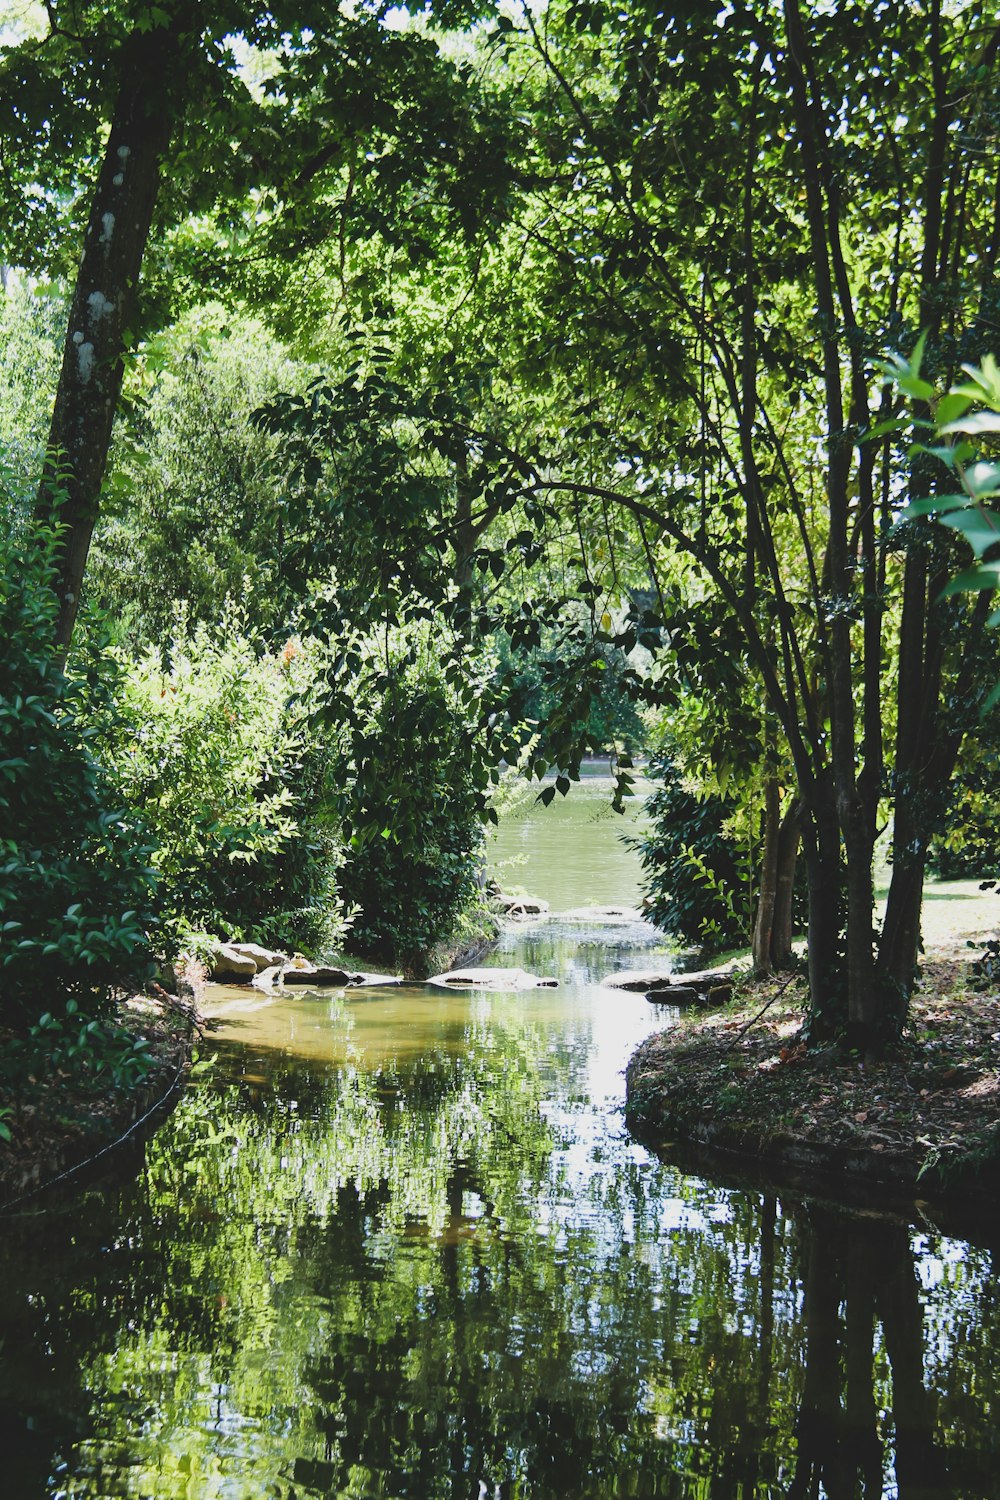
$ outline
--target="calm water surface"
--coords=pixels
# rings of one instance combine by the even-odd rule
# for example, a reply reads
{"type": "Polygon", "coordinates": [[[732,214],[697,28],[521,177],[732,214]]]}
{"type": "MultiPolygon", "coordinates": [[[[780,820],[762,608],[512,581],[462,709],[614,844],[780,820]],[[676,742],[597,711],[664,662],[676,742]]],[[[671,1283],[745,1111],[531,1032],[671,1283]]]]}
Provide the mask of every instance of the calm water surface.
{"type": "Polygon", "coordinates": [[[155,1500],[273,1497],[412,1497],[416,1500],[552,1500],[557,1497],[999,1496],[1000,1307],[991,1244],[970,1244],[928,1228],[702,1180],[660,1163],[625,1135],[618,1112],[626,1056],[660,1019],[643,998],[598,987],[603,973],[647,958],[656,935],[640,924],[608,929],[578,920],[542,924],[510,937],[496,961],[560,975],[560,989],[518,993],[464,993],[418,988],[271,1000],[243,991],[217,991],[216,1065],[148,1146],[139,1176],[97,1185],[64,1201],[40,1201],[0,1225],[0,1411],[4,1441],[0,1496],[150,1497],[155,1500]]]}

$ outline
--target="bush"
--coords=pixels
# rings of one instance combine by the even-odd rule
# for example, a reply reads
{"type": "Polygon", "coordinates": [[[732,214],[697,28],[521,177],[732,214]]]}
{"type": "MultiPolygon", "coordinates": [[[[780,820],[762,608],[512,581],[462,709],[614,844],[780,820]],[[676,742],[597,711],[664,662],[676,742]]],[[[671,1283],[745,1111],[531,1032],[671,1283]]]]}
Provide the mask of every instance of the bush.
{"type": "Polygon", "coordinates": [[[278,628],[289,601],[284,591],[281,487],[270,474],[267,462],[272,443],[251,424],[250,413],[275,387],[293,381],[294,369],[261,325],[251,320],[229,319],[221,307],[211,306],[190,311],[178,324],[148,341],[128,382],[87,572],[86,593],[109,611],[132,643],[170,645],[176,601],[183,601],[192,619],[216,620],[219,600],[239,596],[249,628],[256,634],[278,628]]]}
{"type": "Polygon", "coordinates": [[[480,901],[481,849],[483,844],[481,766],[476,729],[434,669],[425,662],[419,670],[389,670],[380,678],[374,706],[367,718],[356,726],[345,771],[351,777],[342,804],[345,822],[352,835],[340,878],[345,905],[356,907],[350,938],[351,949],[403,968],[409,975],[425,975],[430,953],[480,901]]]}
{"type": "Polygon", "coordinates": [[[115,989],[140,985],[152,971],[147,936],[155,928],[154,883],[147,832],[136,816],[122,811],[119,795],[94,748],[96,719],[113,722],[120,674],[100,640],[78,654],[64,674],[51,645],[58,602],[52,585],[54,534],[30,529],[17,540],[0,545],[0,627],[4,643],[0,671],[0,1016],[19,1030],[66,998],[89,1017],[108,1009],[115,989]]]}
{"type": "Polygon", "coordinates": [[[115,737],[114,762],[124,795],[143,815],[159,842],[153,861],[162,878],[165,921],[178,939],[194,928],[238,938],[254,938],[317,950],[338,940],[343,930],[335,876],[339,848],[326,813],[328,753],[323,742],[308,738],[309,652],[293,641],[276,653],[260,652],[244,632],[239,613],[229,608],[217,630],[201,625],[189,632],[180,624],[169,652],[151,649],[127,671],[122,717],[127,729],[115,737]]]}
{"type": "Polygon", "coordinates": [[[1000,716],[994,710],[977,727],[978,734],[967,736],[954,774],[949,785],[947,805],[935,809],[937,826],[929,852],[928,864],[933,873],[944,880],[997,878],[1000,874],[1000,851],[997,838],[997,826],[1000,815],[1000,716]]]}
{"type": "Polygon", "coordinates": [[[753,908],[749,896],[751,871],[746,851],[725,827],[736,806],[716,795],[694,796],[671,759],[663,757],[650,762],[648,774],[659,783],[646,804],[653,828],[644,837],[630,841],[641,855],[648,916],[662,930],[682,941],[717,950],[744,944],[749,940],[753,908]]]}

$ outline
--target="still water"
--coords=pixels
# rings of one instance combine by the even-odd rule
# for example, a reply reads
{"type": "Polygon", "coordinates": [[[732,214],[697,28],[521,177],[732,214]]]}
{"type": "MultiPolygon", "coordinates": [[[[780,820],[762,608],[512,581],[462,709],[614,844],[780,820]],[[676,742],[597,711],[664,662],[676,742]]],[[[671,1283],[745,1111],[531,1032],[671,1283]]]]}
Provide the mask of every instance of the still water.
{"type": "MultiPolygon", "coordinates": [[[[216,991],[215,1070],[194,1084],[131,1175],[120,1174],[64,1200],[40,1200],[0,1225],[0,1421],[4,1438],[0,1496],[148,1497],[152,1500],[339,1497],[434,1500],[568,1500],[572,1497],[1000,1496],[1000,1307],[991,1241],[968,1243],[915,1220],[843,1213],[825,1204],[683,1174],[628,1139],[619,1116],[624,1060],[658,1020],[645,998],[599,987],[605,972],[646,960],[657,937],[641,923],[607,928],[578,919],[512,931],[494,962],[559,975],[560,988],[511,994],[414,988],[272,999],[242,991],[216,991]]],[[[583,838],[573,861],[607,863],[583,838]]],[[[593,902],[611,900],[594,871],[593,902]]]]}

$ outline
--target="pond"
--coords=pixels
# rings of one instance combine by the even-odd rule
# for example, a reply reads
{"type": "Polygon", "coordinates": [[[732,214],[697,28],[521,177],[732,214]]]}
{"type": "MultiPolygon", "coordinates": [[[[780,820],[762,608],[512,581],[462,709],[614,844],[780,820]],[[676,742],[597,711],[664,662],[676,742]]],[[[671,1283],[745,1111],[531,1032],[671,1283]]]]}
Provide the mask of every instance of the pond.
{"type": "MultiPolygon", "coordinates": [[[[647,1153],[622,1129],[622,1067],[636,1044],[664,1019],[643,997],[600,986],[604,974],[648,959],[658,937],[642,922],[605,926],[583,918],[535,923],[509,931],[494,962],[558,975],[559,989],[491,993],[414,987],[272,999],[249,991],[215,990],[214,1068],[199,1079],[145,1150],[143,1163],[64,1199],[39,1199],[1,1225],[0,1404],[4,1442],[3,1496],[149,1497],[153,1500],[409,1496],[419,1500],[567,1500],[571,1497],[999,1496],[1000,1307],[991,1237],[972,1243],[907,1217],[845,1212],[795,1195],[693,1177],[647,1153]]],[[[566,858],[576,871],[595,857],[585,837],[566,858]]],[[[582,903],[609,901],[595,874],[582,903]]]]}

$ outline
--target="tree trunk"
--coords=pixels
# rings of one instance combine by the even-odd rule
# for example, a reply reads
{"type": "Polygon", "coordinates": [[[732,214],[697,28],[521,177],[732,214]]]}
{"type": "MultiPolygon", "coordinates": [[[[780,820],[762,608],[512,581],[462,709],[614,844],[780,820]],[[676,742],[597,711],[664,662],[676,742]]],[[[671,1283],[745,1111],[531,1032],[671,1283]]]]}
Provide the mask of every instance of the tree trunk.
{"type": "Polygon", "coordinates": [[[72,636],[90,542],[97,515],[123,373],[122,361],[134,319],[137,285],[157,195],[160,164],[169,139],[171,122],[167,96],[177,40],[163,29],[132,34],[122,46],[119,92],[103,161],[94,193],[70,314],[63,359],[49,435],[49,449],[36,503],[37,518],[64,527],[57,555],[57,587],[60,605],[55,640],[65,653],[72,636]]]}
{"type": "Polygon", "coordinates": [[[895,1468],[899,1500],[949,1492],[945,1456],[935,1438],[932,1400],[924,1384],[924,1339],[923,1312],[908,1231],[903,1226],[886,1226],[881,1230],[877,1252],[880,1256],[877,1303],[892,1375],[892,1407],[896,1444],[895,1468]]]}
{"type": "Polygon", "coordinates": [[[841,931],[843,920],[843,885],[839,830],[830,805],[832,797],[820,799],[816,809],[809,809],[802,826],[803,848],[807,871],[808,905],[807,953],[810,1002],[809,1029],[812,1039],[825,1041],[839,1037],[846,1021],[846,998],[841,947],[841,931]]]}
{"type": "Polygon", "coordinates": [[[881,992],[875,981],[874,958],[874,895],[872,843],[865,830],[858,805],[849,823],[850,835],[845,837],[847,884],[847,1044],[868,1056],[877,1054],[893,1027],[894,1017],[883,1014],[881,992]]]}
{"type": "Polygon", "coordinates": [[[895,810],[894,843],[894,861],[884,921],[879,944],[877,979],[885,1007],[893,1012],[899,1030],[904,1023],[916,972],[920,940],[920,929],[926,856],[926,844],[919,834],[907,800],[897,799],[895,810]]]}
{"type": "Polygon", "coordinates": [[[768,773],[764,787],[764,833],[756,916],[752,938],[752,955],[754,972],[762,976],[772,973],[772,947],[777,894],[779,833],[780,829],[780,794],[776,775],[768,773]]]}
{"type": "Polygon", "coordinates": [[[778,835],[776,894],[774,917],[771,936],[771,964],[775,971],[789,970],[795,962],[792,948],[793,928],[793,906],[794,884],[800,837],[800,805],[794,800],[782,818],[778,835]]]}

